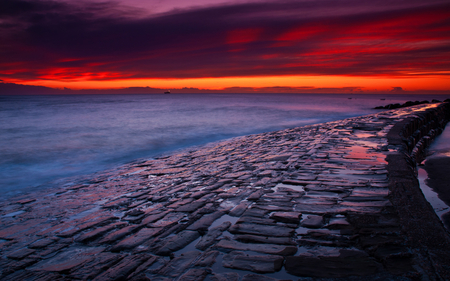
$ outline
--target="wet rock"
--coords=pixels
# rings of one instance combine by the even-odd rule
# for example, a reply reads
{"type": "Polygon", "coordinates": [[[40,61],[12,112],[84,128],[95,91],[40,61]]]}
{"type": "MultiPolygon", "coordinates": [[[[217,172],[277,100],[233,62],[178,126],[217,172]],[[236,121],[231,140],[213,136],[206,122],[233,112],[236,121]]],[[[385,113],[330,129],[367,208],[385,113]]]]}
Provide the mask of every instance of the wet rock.
{"type": "Polygon", "coordinates": [[[96,255],[102,252],[106,248],[100,247],[88,247],[78,248],[74,247],[65,251],[64,251],[57,255],[52,258],[44,260],[31,267],[30,270],[42,271],[57,272],[65,272],[84,263],[94,259],[96,255]]]}
{"type": "Polygon", "coordinates": [[[179,280],[188,281],[201,281],[205,279],[207,275],[211,273],[211,271],[212,270],[208,269],[192,268],[194,269],[190,269],[185,273],[179,277],[179,280]]]}
{"type": "Polygon", "coordinates": [[[206,251],[208,252],[204,252],[195,263],[194,266],[203,267],[210,267],[216,262],[216,258],[219,254],[219,252],[217,251],[206,251]]]}
{"type": "Polygon", "coordinates": [[[144,271],[150,268],[156,261],[157,263],[158,258],[157,256],[149,255],[149,258],[143,263],[139,266],[128,276],[126,280],[137,280],[135,281],[142,280],[140,281],[145,280],[147,281],[144,271]]]}
{"type": "Polygon", "coordinates": [[[296,245],[298,244],[291,239],[292,238],[286,237],[273,237],[254,235],[235,235],[234,238],[238,241],[246,243],[265,243],[283,245],[296,245]]]}
{"type": "Polygon", "coordinates": [[[46,249],[42,250],[38,253],[39,256],[43,258],[49,258],[57,254],[58,252],[59,251],[69,246],[70,244],[71,243],[59,242],[58,243],[52,244],[48,247],[46,249]]]}
{"type": "Polygon", "coordinates": [[[85,263],[83,263],[78,266],[71,269],[70,274],[70,278],[83,280],[89,280],[104,272],[109,269],[112,265],[116,263],[124,257],[120,254],[115,254],[107,252],[103,252],[96,255],[94,259],[85,263]]]}
{"type": "Polygon", "coordinates": [[[115,199],[106,203],[102,205],[102,208],[109,209],[113,209],[121,207],[125,207],[131,204],[131,199],[129,198],[118,198],[120,199],[115,199]]]}
{"type": "Polygon", "coordinates": [[[33,198],[29,198],[27,199],[23,199],[16,202],[16,203],[24,205],[29,203],[34,202],[37,200],[33,198]]]}
{"type": "Polygon", "coordinates": [[[268,210],[261,209],[257,208],[249,208],[241,215],[243,216],[252,217],[256,217],[260,218],[265,216],[267,214],[271,212],[268,210]]]}
{"type": "Polygon", "coordinates": [[[178,221],[185,217],[185,214],[183,213],[171,212],[164,216],[164,217],[153,223],[148,224],[149,227],[160,228],[173,226],[171,225],[178,223],[178,221]]]}
{"type": "Polygon", "coordinates": [[[128,216],[137,216],[145,214],[145,212],[143,210],[139,209],[134,209],[129,211],[128,211],[123,215],[128,216]]]}
{"type": "Polygon", "coordinates": [[[193,212],[197,210],[206,204],[206,201],[202,200],[198,200],[180,207],[175,210],[177,212],[193,212]]]}
{"type": "Polygon", "coordinates": [[[264,193],[264,190],[262,189],[258,189],[258,190],[254,192],[249,196],[247,198],[248,201],[255,201],[259,199],[264,193]]]}
{"type": "Polygon", "coordinates": [[[57,234],[58,236],[66,238],[67,237],[71,237],[77,233],[89,228],[101,225],[106,224],[113,221],[117,219],[117,217],[113,216],[107,216],[103,217],[96,218],[92,221],[85,222],[75,226],[71,226],[57,234]]]}
{"type": "Polygon", "coordinates": [[[276,206],[273,202],[272,204],[256,204],[252,206],[252,209],[260,209],[272,212],[275,211],[279,211],[279,213],[283,212],[287,213],[291,211],[292,211],[292,206],[284,206],[281,204],[277,204],[276,206]]]}
{"type": "MultiPolygon", "coordinates": [[[[184,198],[186,199],[178,200],[177,200],[173,203],[167,206],[167,208],[171,208],[176,209],[190,203],[195,200],[192,198],[184,198]]],[[[170,201],[172,201],[171,199],[170,201]]]]}
{"type": "Polygon", "coordinates": [[[25,222],[27,223],[15,224],[9,227],[4,228],[0,230],[0,239],[11,240],[18,236],[22,233],[39,224],[39,222],[25,222]]]}
{"type": "Polygon", "coordinates": [[[201,235],[196,231],[192,231],[186,230],[181,232],[176,235],[171,237],[165,241],[164,241],[162,246],[156,251],[154,252],[158,255],[167,256],[174,252],[184,248],[186,246],[198,238],[201,235]]]}
{"type": "Polygon", "coordinates": [[[352,228],[351,224],[344,218],[332,218],[334,219],[330,219],[329,223],[325,226],[326,228],[331,229],[347,229],[352,228]]]}
{"type": "Polygon", "coordinates": [[[188,227],[187,230],[206,231],[212,224],[212,223],[225,214],[225,212],[221,211],[220,211],[213,212],[215,213],[205,215],[188,227]]]}
{"type": "Polygon", "coordinates": [[[275,278],[269,277],[265,275],[253,274],[247,274],[243,276],[242,281],[280,281],[280,280],[275,278]]]}
{"type": "Polygon", "coordinates": [[[234,272],[227,272],[225,273],[215,273],[210,277],[212,281],[239,281],[240,276],[239,275],[238,273],[234,272]]]}
{"type": "Polygon", "coordinates": [[[95,278],[94,277],[93,281],[108,280],[125,280],[128,275],[140,265],[149,259],[154,257],[150,255],[146,254],[138,254],[136,255],[131,255],[126,257],[116,264],[95,278]]]}
{"type": "Polygon", "coordinates": [[[86,242],[94,239],[100,236],[105,234],[110,231],[124,226],[128,224],[124,222],[117,222],[119,223],[115,223],[107,225],[103,227],[98,228],[92,231],[85,233],[78,237],[75,241],[80,242],[86,242]]]}
{"type": "Polygon", "coordinates": [[[160,270],[159,269],[158,274],[165,276],[174,278],[178,276],[182,273],[195,261],[197,257],[199,257],[201,253],[197,251],[191,251],[183,254],[178,257],[177,257],[172,260],[165,266],[160,270]]]}
{"type": "Polygon", "coordinates": [[[231,226],[230,222],[226,221],[220,225],[209,230],[206,235],[204,235],[195,247],[200,250],[205,250],[209,247],[215,243],[217,238],[222,235],[222,233],[226,230],[231,226]]]}
{"type": "Polygon", "coordinates": [[[301,213],[297,212],[276,212],[272,214],[271,214],[270,218],[275,220],[278,221],[288,223],[298,224],[302,215],[301,213]]]}
{"type": "Polygon", "coordinates": [[[248,201],[244,201],[242,202],[231,210],[229,213],[230,216],[238,217],[241,216],[252,203],[253,202],[248,201]]]}
{"type": "Polygon", "coordinates": [[[117,244],[111,248],[111,251],[115,252],[123,250],[132,249],[153,237],[160,233],[162,230],[162,228],[144,228],[140,230],[140,231],[133,235],[121,241],[117,244]]]}
{"type": "Polygon", "coordinates": [[[140,225],[130,225],[118,230],[111,233],[99,241],[99,243],[112,243],[129,235],[137,231],[144,226],[140,225]]]}
{"type": "Polygon", "coordinates": [[[231,240],[223,239],[216,244],[215,248],[221,251],[227,252],[236,251],[234,250],[243,251],[251,251],[268,254],[285,256],[289,255],[293,255],[298,251],[297,247],[293,246],[287,246],[271,244],[263,244],[243,243],[231,240]]]}
{"type": "Polygon", "coordinates": [[[313,215],[307,215],[305,219],[302,220],[301,225],[302,227],[313,228],[321,228],[323,225],[323,216],[313,215]]]}
{"type": "Polygon", "coordinates": [[[34,249],[39,249],[44,248],[54,243],[59,240],[59,239],[55,237],[53,238],[44,238],[34,242],[28,246],[29,248],[34,249]]]}
{"type": "Polygon", "coordinates": [[[278,225],[276,221],[272,219],[268,218],[247,216],[241,216],[236,222],[236,224],[251,223],[256,224],[267,225],[271,225],[275,226],[278,225]]]}
{"type": "Polygon", "coordinates": [[[360,245],[363,247],[380,246],[388,244],[401,244],[403,243],[403,239],[397,235],[388,233],[389,234],[381,234],[366,236],[361,235],[359,239],[360,239],[360,245]]]}
{"type": "Polygon", "coordinates": [[[13,259],[19,260],[24,258],[29,255],[35,252],[35,250],[26,248],[24,248],[19,250],[18,250],[7,255],[8,258],[13,259]]]}
{"type": "Polygon", "coordinates": [[[260,255],[262,256],[254,255],[249,255],[243,252],[233,252],[224,256],[222,264],[223,266],[229,268],[242,270],[246,270],[259,273],[272,273],[280,270],[283,264],[284,259],[282,256],[268,255],[260,255]]]}
{"type": "Polygon", "coordinates": [[[283,237],[290,237],[294,233],[294,229],[278,226],[263,225],[247,223],[243,223],[241,224],[236,224],[232,226],[229,230],[230,233],[237,234],[250,234],[266,236],[283,237]]]}
{"type": "Polygon", "coordinates": [[[212,213],[217,210],[216,209],[213,203],[207,203],[206,205],[199,209],[194,212],[193,215],[202,214],[207,214],[212,213]]]}
{"type": "Polygon", "coordinates": [[[278,155],[276,156],[272,156],[265,159],[265,160],[269,162],[273,161],[277,161],[284,162],[288,160],[291,156],[292,155],[278,155]]]}
{"type": "Polygon", "coordinates": [[[154,214],[150,215],[146,217],[142,220],[142,224],[146,225],[156,221],[159,220],[165,216],[170,213],[170,210],[167,210],[167,211],[154,214]]]}
{"type": "Polygon", "coordinates": [[[305,255],[286,257],[285,267],[287,272],[293,275],[320,278],[343,278],[351,276],[363,276],[372,275],[381,270],[382,266],[362,251],[350,250],[341,250],[339,256],[311,256],[305,255]]]}

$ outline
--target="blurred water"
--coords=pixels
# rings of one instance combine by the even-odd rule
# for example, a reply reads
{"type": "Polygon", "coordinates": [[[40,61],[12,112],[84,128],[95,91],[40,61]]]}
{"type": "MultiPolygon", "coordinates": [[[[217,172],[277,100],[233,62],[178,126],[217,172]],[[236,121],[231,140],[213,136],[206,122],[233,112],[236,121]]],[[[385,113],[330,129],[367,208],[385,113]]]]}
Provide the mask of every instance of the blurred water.
{"type": "MultiPolygon", "coordinates": [[[[408,96],[345,95],[245,94],[171,94],[169,95],[78,95],[56,96],[0,96],[0,191],[4,197],[21,192],[52,186],[49,182],[71,176],[87,174],[103,170],[141,158],[147,158],[177,149],[232,137],[336,120],[377,112],[371,107],[410,100],[408,96]]],[[[424,99],[416,96],[412,99],[424,99]]]]}

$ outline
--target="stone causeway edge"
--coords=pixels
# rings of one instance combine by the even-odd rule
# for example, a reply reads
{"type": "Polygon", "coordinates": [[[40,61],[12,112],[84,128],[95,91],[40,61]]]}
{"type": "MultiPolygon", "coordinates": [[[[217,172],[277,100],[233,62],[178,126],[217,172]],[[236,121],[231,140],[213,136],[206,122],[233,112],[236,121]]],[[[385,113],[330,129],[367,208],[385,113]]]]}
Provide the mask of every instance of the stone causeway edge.
{"type": "Polygon", "coordinates": [[[450,235],[422,193],[417,176],[416,165],[424,159],[427,147],[431,144],[432,140],[442,132],[450,118],[450,103],[444,103],[439,106],[398,122],[390,131],[387,136],[389,144],[397,147],[397,153],[387,155],[389,178],[389,187],[391,191],[391,200],[396,207],[400,217],[403,230],[420,260],[418,261],[429,274],[439,280],[450,280],[450,235]]]}

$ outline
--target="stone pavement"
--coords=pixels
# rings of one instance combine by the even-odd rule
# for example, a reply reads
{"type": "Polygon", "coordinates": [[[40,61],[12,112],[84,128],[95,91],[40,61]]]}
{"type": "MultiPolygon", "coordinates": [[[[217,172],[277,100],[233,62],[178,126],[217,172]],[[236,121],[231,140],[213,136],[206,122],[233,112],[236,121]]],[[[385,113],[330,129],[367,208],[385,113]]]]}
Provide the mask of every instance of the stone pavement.
{"type": "Polygon", "coordinates": [[[85,183],[33,194],[0,203],[0,280],[293,280],[349,280],[437,280],[443,276],[433,272],[411,246],[410,238],[404,232],[397,207],[392,203],[386,156],[399,151],[399,145],[388,144],[387,134],[399,121],[439,105],[427,104],[333,122],[242,137],[215,143],[193,150],[187,150],[153,160],[130,164],[95,176],[85,183]]]}

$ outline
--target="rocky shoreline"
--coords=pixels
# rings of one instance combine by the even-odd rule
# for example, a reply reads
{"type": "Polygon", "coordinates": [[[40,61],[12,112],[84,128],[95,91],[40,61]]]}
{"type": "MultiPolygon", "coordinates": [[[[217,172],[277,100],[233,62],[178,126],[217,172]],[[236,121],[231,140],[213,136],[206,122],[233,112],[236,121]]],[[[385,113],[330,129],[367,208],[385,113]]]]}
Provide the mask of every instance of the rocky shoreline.
{"type": "Polygon", "coordinates": [[[102,174],[86,183],[59,189],[50,194],[40,193],[0,203],[0,279],[5,280],[315,280],[450,280],[450,263],[446,254],[450,252],[449,235],[420,191],[415,173],[415,164],[421,160],[423,150],[449,119],[449,103],[418,105],[344,120],[236,138],[152,160],[130,164],[102,174]]]}

